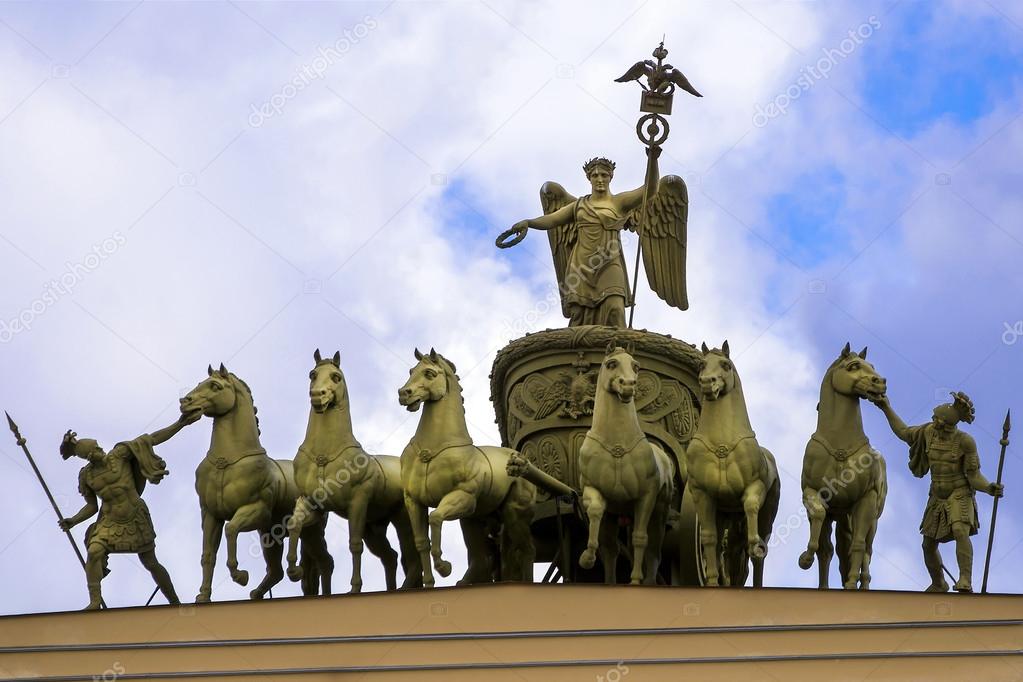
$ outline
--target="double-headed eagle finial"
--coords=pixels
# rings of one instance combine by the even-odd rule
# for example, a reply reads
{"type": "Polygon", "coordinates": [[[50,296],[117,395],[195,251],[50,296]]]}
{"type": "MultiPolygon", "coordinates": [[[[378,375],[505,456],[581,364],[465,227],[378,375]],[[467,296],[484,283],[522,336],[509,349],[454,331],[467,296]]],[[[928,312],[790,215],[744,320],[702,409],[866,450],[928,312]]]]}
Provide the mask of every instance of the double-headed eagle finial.
{"type": "Polygon", "coordinates": [[[668,54],[663,41],[653,51],[652,56],[656,58],[656,63],[652,60],[644,60],[636,63],[615,81],[621,83],[636,80],[643,89],[650,92],[670,94],[676,86],[697,97],[703,97],[691,84],[684,74],[671,65],[663,62],[668,54]],[[645,76],[648,84],[643,84],[641,80],[645,76]]]}

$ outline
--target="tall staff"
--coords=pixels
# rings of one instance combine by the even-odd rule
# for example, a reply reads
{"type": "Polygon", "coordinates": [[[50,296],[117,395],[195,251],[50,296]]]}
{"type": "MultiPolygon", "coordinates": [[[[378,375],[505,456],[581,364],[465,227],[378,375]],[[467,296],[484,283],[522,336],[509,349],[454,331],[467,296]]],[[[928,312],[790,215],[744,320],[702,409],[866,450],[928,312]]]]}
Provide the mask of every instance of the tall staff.
{"type": "MultiPolygon", "coordinates": [[[[703,97],[690,83],[683,73],[664,61],[668,54],[663,39],[652,55],[658,61],[646,60],[636,63],[624,74],[614,81],[619,82],[637,81],[643,89],[640,111],[644,114],[637,122],[636,131],[641,142],[648,147],[648,159],[647,177],[650,177],[651,166],[656,160],[656,153],[652,149],[663,144],[670,132],[666,116],[671,114],[674,90],[678,87],[697,97],[703,97]],[[641,81],[645,76],[647,83],[641,81]]],[[[637,225],[638,244],[633,276],[632,297],[628,325],[632,329],[636,303],[635,295],[638,285],[638,276],[642,250],[643,230],[647,220],[649,188],[645,186],[641,218],[637,225]]]]}
{"type": "MultiPolygon", "coordinates": [[[[1000,497],[995,497],[992,509],[992,514],[989,532],[989,537],[987,549],[982,584],[981,593],[986,593],[987,589],[990,566],[998,507],[1000,497]]],[[[1001,485],[1006,451],[1009,444],[1009,434],[1011,427],[1011,411],[1007,411],[1003,427],[1002,437],[1000,441],[1001,449],[996,478],[996,484],[1001,485]]]]}
{"type": "MultiPolygon", "coordinates": [[[[17,444],[23,450],[52,507],[57,516],[59,521],[65,518],[34,460],[27,446],[27,441],[21,434],[18,426],[7,412],[5,411],[10,430],[14,434],[17,444]]],[[[67,537],[84,571],[86,567],[86,562],[70,530],[67,529],[63,531],[67,537]]],[[[106,609],[106,604],[101,599],[101,607],[106,609]]]]}

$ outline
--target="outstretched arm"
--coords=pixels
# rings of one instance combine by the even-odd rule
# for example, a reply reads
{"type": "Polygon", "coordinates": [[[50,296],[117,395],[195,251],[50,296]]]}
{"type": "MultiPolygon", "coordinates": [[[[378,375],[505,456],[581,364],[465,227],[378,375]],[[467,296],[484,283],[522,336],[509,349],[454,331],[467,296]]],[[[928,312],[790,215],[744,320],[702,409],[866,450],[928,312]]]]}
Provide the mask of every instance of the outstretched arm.
{"type": "Polygon", "coordinates": [[[548,230],[562,226],[573,221],[575,209],[575,202],[572,202],[553,212],[533,219],[521,220],[512,227],[519,230],[527,228],[542,230],[548,230]]]}
{"type": "Polygon", "coordinates": [[[616,196],[620,204],[620,209],[623,213],[633,210],[641,204],[645,193],[648,201],[652,200],[657,193],[660,181],[658,159],[662,149],[658,146],[647,147],[648,162],[646,179],[644,185],[636,189],[624,192],[616,196]]]}
{"type": "Polygon", "coordinates": [[[883,413],[887,419],[893,432],[899,439],[911,444],[911,439],[909,433],[909,429],[902,419],[896,414],[891,405],[887,396],[884,395],[873,402],[883,413]]]}
{"type": "Polygon", "coordinates": [[[183,428],[188,425],[197,421],[202,417],[202,413],[190,413],[188,414],[183,414],[172,424],[162,429],[157,430],[150,435],[154,446],[162,443],[168,440],[179,432],[183,428]]]}

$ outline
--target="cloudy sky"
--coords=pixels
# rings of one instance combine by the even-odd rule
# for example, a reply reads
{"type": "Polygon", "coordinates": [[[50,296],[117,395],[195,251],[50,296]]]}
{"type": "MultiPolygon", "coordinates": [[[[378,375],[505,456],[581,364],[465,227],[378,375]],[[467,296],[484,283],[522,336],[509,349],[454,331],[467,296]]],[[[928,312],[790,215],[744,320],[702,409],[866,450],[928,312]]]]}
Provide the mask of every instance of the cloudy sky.
{"type": "MultiPolygon", "coordinates": [[[[108,445],[172,423],[178,398],[220,361],[251,384],[262,420],[263,443],[273,456],[291,458],[304,435],[311,351],[340,349],[351,392],[356,433],[370,451],[399,454],[416,423],[395,401],[416,347],[435,347],[457,362],[466,388],[468,418],[478,443],[497,443],[487,377],[496,350],[526,331],[565,324],[548,303],[553,277],[545,239],[536,233],[511,252],[493,249],[493,238],[513,222],[540,213],[536,190],[550,178],[581,194],[587,187],[579,165],[594,154],[617,160],[616,188],[639,186],[646,160],[634,133],[638,91],[611,81],[665,38],[671,57],[706,97],[678,96],[661,166],[690,184],[690,311],[680,314],[641,292],[636,325],[699,343],[730,341],[760,441],[777,454],[784,496],[766,573],[769,585],[812,586],[817,576],[795,566],[807,536],[798,489],[800,465],[823,371],[845,343],[868,347],[901,416],[918,424],[951,389],[968,391],[977,404],[976,436],[985,473],[994,478],[1000,428],[1007,406],[1023,415],[1018,390],[1023,346],[1021,185],[1023,9],[1007,1],[522,3],[488,0],[372,3],[6,3],[0,7],[0,404],[15,417],[66,515],[78,510],[77,462],[61,462],[56,447],[68,427],[108,445]]],[[[87,601],[83,575],[24,456],[9,437],[1,439],[0,613],[77,609],[87,601]]],[[[200,530],[192,471],[207,449],[211,422],[202,420],[159,449],[173,475],[145,492],[159,536],[158,551],[186,600],[199,589],[200,530]]],[[[928,486],[908,473],[906,448],[867,405],[867,433],[889,461],[890,491],[874,550],[874,587],[919,590],[927,583],[916,529],[928,486]]],[[[991,579],[994,591],[1019,591],[1015,568],[1023,559],[1023,450],[1014,447],[1006,461],[1007,501],[1001,506],[991,579]]],[[[103,585],[108,604],[144,603],[153,585],[134,557],[122,556],[103,585]]],[[[330,526],[337,590],[347,589],[350,573],[342,523],[330,526]]],[[[981,496],[976,576],[979,581],[992,505],[981,496]]],[[[213,598],[245,598],[225,572],[221,553],[213,598]]],[[[379,564],[366,559],[367,588],[382,588],[379,564]]],[[[241,552],[243,567],[261,573],[247,537],[241,552]]],[[[461,564],[457,534],[450,532],[445,549],[461,564]]],[[[297,594],[290,582],[274,594],[297,594]]]]}

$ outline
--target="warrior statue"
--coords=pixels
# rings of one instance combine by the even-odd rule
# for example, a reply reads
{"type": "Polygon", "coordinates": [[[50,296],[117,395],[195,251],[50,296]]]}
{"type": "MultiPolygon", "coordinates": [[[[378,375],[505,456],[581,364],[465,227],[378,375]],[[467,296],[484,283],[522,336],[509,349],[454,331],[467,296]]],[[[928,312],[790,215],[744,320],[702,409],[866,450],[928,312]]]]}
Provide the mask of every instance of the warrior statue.
{"type": "Polygon", "coordinates": [[[155,454],[153,447],[166,441],[179,432],[184,426],[197,420],[201,414],[181,418],[170,426],[132,440],[118,443],[106,454],[95,439],[78,439],[75,432],[67,430],[59,450],[65,460],[77,456],[89,462],[79,472],[79,491],[87,502],[76,515],[58,521],[62,530],[67,530],[98,513],[98,519],[86,530],[85,543],[87,550],[86,573],[90,601],[86,609],[99,609],[102,601],[100,582],[107,573],[107,557],[113,553],[136,553],[170,604],[180,603],[167,570],[158,561],[155,552],[155,533],[148,507],[140,496],[147,481],[157,485],[168,473],[164,460],[155,454]]]}
{"type": "Polygon", "coordinates": [[[955,540],[960,575],[954,587],[958,592],[972,592],[973,547],[969,536],[975,535],[979,528],[975,491],[982,491],[999,498],[1004,493],[1002,484],[989,482],[981,472],[976,443],[971,436],[956,427],[959,422],[972,423],[974,419],[974,405],[965,393],[952,393],[953,401],[934,408],[932,422],[909,428],[893,410],[886,396],[882,394],[873,398],[874,403],[883,411],[895,435],[910,445],[909,467],[914,476],[922,478],[930,471],[931,483],[928,500],[920,527],[924,560],[932,582],[927,592],[945,592],[950,588],[942,575],[943,567],[938,548],[939,543],[955,540]]]}
{"type": "Polygon", "coordinates": [[[685,258],[688,197],[685,182],[678,176],[659,177],[657,159],[661,151],[660,146],[652,145],[647,148],[648,162],[646,181],[643,187],[616,194],[609,190],[616,164],[605,158],[593,158],[582,167],[591,185],[591,194],[578,198],[572,196],[557,182],[546,182],[539,192],[544,216],[520,221],[498,238],[498,247],[507,248],[523,240],[529,228],[548,231],[564,314],[569,320],[569,326],[600,325],[622,328],[626,326],[625,309],[633,303],[619,232],[623,228],[639,232],[647,277],[653,290],[671,306],[684,310],[688,308],[685,281],[685,258]]]}

